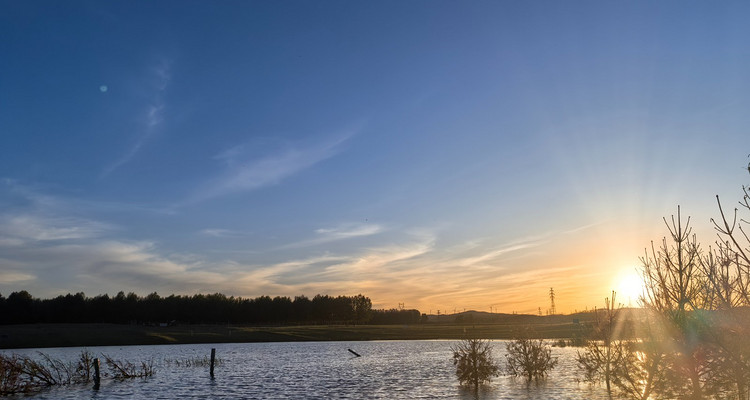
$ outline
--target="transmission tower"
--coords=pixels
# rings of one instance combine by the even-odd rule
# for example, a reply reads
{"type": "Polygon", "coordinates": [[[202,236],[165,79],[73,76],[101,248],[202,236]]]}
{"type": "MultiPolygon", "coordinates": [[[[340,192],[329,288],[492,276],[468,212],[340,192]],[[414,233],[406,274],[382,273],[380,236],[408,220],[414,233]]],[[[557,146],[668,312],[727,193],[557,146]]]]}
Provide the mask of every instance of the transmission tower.
{"type": "Polygon", "coordinates": [[[555,296],[553,288],[551,286],[549,293],[551,307],[550,308],[550,313],[551,315],[555,315],[556,313],[555,300],[555,296]]]}

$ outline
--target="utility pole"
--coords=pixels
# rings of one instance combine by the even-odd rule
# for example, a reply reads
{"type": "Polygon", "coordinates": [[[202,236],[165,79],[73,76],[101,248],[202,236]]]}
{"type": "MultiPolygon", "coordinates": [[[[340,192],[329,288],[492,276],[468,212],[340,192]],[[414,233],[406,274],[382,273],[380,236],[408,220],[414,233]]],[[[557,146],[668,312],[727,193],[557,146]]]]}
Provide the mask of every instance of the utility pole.
{"type": "Polygon", "coordinates": [[[555,300],[555,296],[553,288],[551,286],[549,293],[550,300],[551,304],[550,313],[551,315],[555,315],[556,313],[555,300]]]}

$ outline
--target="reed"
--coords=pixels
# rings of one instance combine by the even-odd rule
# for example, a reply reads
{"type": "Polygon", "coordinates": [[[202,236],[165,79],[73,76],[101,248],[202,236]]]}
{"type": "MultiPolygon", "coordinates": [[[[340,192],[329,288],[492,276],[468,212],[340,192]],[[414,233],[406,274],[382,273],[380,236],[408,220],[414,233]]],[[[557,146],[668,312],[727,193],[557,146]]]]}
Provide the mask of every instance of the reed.
{"type": "MultiPolygon", "coordinates": [[[[211,362],[210,358],[207,355],[202,357],[197,357],[177,359],[164,359],[164,364],[171,367],[171,366],[188,368],[209,367],[211,362]]],[[[217,357],[214,361],[214,365],[217,366],[223,364],[223,360],[217,357]]]]}
{"type": "MultiPolygon", "coordinates": [[[[92,353],[87,350],[83,350],[76,361],[68,362],[56,359],[45,353],[39,352],[37,358],[15,354],[9,355],[0,354],[0,396],[6,396],[14,394],[27,394],[42,390],[47,387],[89,383],[93,378],[94,358],[92,353]]],[[[107,355],[103,355],[110,372],[110,377],[117,380],[151,376],[155,372],[152,361],[135,364],[128,361],[116,360],[107,355]]]]}
{"type": "Polygon", "coordinates": [[[123,380],[135,378],[143,378],[151,376],[156,372],[153,365],[153,360],[145,361],[141,361],[140,364],[135,364],[129,361],[113,359],[112,357],[103,354],[105,363],[109,369],[112,378],[116,380],[123,380]]]}

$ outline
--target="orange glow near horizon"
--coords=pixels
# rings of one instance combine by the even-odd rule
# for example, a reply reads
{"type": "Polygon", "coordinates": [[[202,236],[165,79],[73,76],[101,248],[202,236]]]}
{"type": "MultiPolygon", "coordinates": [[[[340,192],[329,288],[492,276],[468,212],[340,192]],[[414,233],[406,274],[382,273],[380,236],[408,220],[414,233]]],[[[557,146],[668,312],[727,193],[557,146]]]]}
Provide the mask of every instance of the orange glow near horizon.
{"type": "Polygon", "coordinates": [[[615,303],[638,308],[643,285],[637,266],[639,236],[635,235],[633,240],[624,240],[620,237],[610,237],[596,233],[590,234],[579,233],[563,240],[550,242],[539,248],[530,251],[522,257],[495,260],[491,265],[485,265],[473,272],[452,272],[450,268],[438,272],[436,267],[432,274],[423,274],[419,276],[420,285],[409,282],[395,283],[390,286],[373,285],[362,291],[373,300],[373,308],[396,308],[399,303],[404,303],[407,308],[414,308],[424,313],[441,314],[471,310],[483,312],[537,314],[546,314],[550,308],[549,288],[555,288],[555,307],[558,314],[564,314],[604,307],[604,299],[611,296],[613,289],[617,294],[615,303]],[[410,290],[404,290],[403,286],[408,286],[410,290]]]}

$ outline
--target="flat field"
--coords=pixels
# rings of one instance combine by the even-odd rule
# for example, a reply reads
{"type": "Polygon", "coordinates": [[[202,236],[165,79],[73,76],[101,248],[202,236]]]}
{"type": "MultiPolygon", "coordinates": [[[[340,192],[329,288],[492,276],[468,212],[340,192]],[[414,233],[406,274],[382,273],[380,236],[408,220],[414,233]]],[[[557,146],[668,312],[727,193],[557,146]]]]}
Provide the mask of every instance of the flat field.
{"type": "MultiPolygon", "coordinates": [[[[470,337],[497,339],[510,339],[514,332],[526,326],[517,324],[458,324],[424,323],[411,325],[316,325],[294,326],[256,326],[198,325],[156,326],[105,324],[48,324],[0,325],[0,349],[22,348],[69,347],[120,345],[184,344],[199,343],[306,341],[413,340],[446,339],[460,339],[470,337]]],[[[531,325],[538,336],[546,338],[568,338],[579,337],[586,329],[584,325],[571,322],[535,323],[531,325]]]]}

